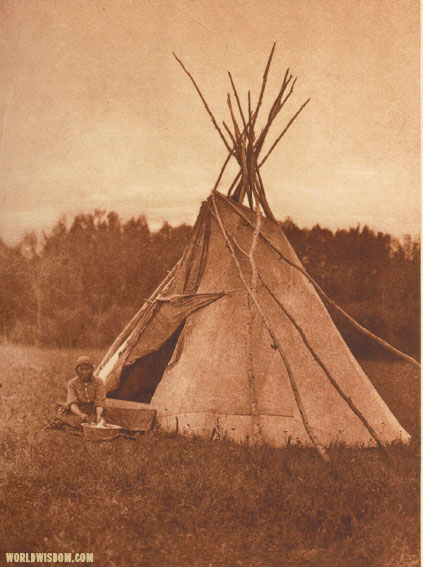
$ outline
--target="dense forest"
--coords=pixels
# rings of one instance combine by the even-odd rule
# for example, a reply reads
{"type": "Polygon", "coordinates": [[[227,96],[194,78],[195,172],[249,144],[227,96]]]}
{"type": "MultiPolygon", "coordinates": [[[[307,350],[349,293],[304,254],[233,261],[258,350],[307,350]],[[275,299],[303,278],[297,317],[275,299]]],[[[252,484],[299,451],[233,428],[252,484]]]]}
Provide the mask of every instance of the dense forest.
{"type": "MultiPolygon", "coordinates": [[[[125,222],[114,212],[96,211],[90,214],[76,216],[70,226],[62,218],[49,233],[39,238],[33,233],[28,235],[16,246],[10,247],[0,240],[0,335],[9,341],[46,346],[71,347],[90,346],[105,347],[110,343],[179,258],[189,238],[191,228],[184,224],[175,228],[166,223],[156,232],[150,231],[145,215],[125,222]]],[[[418,355],[420,318],[419,283],[420,243],[406,236],[401,243],[388,234],[376,233],[366,227],[333,232],[317,225],[310,229],[301,229],[287,218],[281,225],[306,268],[326,292],[363,325],[404,351],[414,356],[418,355]]],[[[337,324],[355,354],[368,357],[380,354],[378,348],[333,314],[337,324]]]]}

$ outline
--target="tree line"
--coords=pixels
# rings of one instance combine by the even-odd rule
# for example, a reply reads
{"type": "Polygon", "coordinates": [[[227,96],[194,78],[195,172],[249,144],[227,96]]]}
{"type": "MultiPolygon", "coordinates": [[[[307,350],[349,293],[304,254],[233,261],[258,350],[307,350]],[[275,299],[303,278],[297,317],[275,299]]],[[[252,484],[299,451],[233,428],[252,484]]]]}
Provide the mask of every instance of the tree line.
{"type": "MultiPolygon", "coordinates": [[[[0,335],[11,341],[46,346],[68,347],[87,346],[104,347],[111,343],[126,323],[181,256],[192,228],[184,224],[173,228],[166,221],[158,231],[151,231],[144,215],[125,222],[114,212],[96,211],[91,214],[78,214],[69,225],[62,218],[50,232],[39,238],[33,233],[26,235],[17,246],[8,246],[0,239],[0,335]]],[[[420,242],[408,236],[400,242],[388,234],[372,231],[367,226],[333,232],[317,225],[310,229],[299,228],[289,217],[281,225],[307,270],[333,299],[363,325],[404,351],[415,356],[419,350],[420,303],[419,291],[420,242]]],[[[378,348],[333,313],[336,324],[356,355],[367,356],[378,354],[378,348]]]]}

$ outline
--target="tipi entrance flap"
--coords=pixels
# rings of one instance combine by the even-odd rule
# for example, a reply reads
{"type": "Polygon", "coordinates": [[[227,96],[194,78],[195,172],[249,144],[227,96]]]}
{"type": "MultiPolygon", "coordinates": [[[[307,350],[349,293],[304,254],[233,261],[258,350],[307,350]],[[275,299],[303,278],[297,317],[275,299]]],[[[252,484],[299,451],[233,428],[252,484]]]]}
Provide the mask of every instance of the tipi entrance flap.
{"type": "Polygon", "coordinates": [[[168,297],[158,297],[156,301],[156,309],[152,319],[149,321],[148,326],[140,331],[135,345],[125,363],[125,366],[133,364],[137,360],[158,349],[165,343],[190,314],[206,306],[220,298],[226,294],[222,293],[187,294],[175,295],[168,297]]]}
{"type": "Polygon", "coordinates": [[[161,296],[157,297],[151,310],[148,320],[137,326],[127,341],[125,349],[119,357],[106,383],[106,389],[112,396],[120,399],[133,400],[149,403],[154,392],[173,354],[186,319],[191,314],[217,300],[225,294],[221,293],[187,294],[178,294],[165,297],[161,296]]]}
{"type": "Polygon", "coordinates": [[[130,365],[140,358],[160,348],[170,337],[184,320],[188,316],[195,311],[202,308],[223,296],[223,292],[218,293],[190,294],[173,295],[168,297],[158,296],[148,307],[143,316],[120,346],[116,348],[115,352],[104,365],[100,366],[98,376],[105,382],[107,392],[116,390],[119,386],[119,380],[124,366],[130,365]]]}

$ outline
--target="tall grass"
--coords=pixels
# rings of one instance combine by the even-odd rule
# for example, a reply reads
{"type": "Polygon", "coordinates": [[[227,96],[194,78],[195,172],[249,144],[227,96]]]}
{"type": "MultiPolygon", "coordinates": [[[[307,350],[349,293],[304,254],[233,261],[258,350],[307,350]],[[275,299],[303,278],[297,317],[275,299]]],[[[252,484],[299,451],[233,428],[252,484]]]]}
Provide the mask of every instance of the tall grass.
{"type": "Polygon", "coordinates": [[[330,464],[323,463],[312,449],[293,447],[286,449],[259,448],[163,434],[147,434],[134,441],[122,439],[107,443],[89,442],[65,433],[41,429],[52,415],[54,400],[63,398],[65,384],[78,352],[46,351],[2,345],[0,349],[3,414],[0,425],[1,444],[0,551],[94,552],[95,565],[116,567],[127,566],[227,566],[269,567],[276,566],[417,567],[419,551],[419,463],[417,445],[391,447],[391,462],[375,449],[330,448],[330,464]]]}

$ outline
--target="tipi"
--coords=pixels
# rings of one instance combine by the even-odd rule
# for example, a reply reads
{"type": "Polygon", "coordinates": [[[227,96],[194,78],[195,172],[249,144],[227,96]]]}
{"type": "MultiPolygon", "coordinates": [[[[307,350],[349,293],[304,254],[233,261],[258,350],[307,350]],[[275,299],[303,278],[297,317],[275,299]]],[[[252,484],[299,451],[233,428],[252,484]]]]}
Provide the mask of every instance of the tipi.
{"type": "Polygon", "coordinates": [[[295,82],[288,70],[261,134],[256,138],[254,131],[273,53],[273,48],[265,70],[261,92],[254,111],[248,95],[248,110],[244,113],[231,75],[231,83],[239,114],[237,119],[229,94],[228,101],[233,127],[224,126],[231,140],[231,145],[219,127],[194,79],[189,75],[229,151],[228,157],[210,196],[202,205],[188,245],[181,259],[114,342],[96,372],[104,382],[111,398],[132,401],[134,407],[155,409],[160,428],[209,436],[223,435],[238,441],[265,442],[277,446],[298,442],[313,444],[325,458],[325,446],[336,441],[352,444],[384,446],[393,441],[408,441],[409,437],[379,395],[348,348],[334,324],[320,296],[327,298],[305,270],[272,214],[266,198],[260,174],[260,167],[306,103],[297,112],[261,162],[258,158],[271,124],[292,93],[295,82]],[[216,191],[224,168],[232,155],[239,163],[239,173],[226,196],[216,191]],[[249,206],[241,204],[245,198],[249,206]]]}

